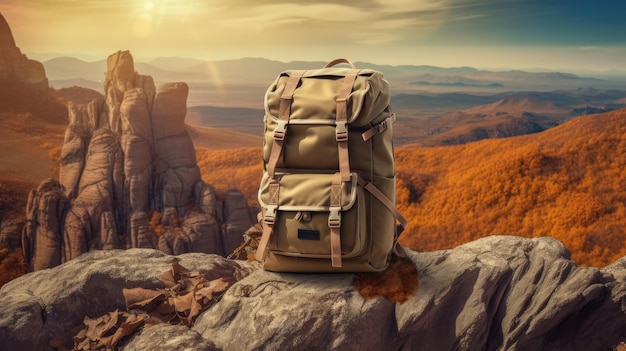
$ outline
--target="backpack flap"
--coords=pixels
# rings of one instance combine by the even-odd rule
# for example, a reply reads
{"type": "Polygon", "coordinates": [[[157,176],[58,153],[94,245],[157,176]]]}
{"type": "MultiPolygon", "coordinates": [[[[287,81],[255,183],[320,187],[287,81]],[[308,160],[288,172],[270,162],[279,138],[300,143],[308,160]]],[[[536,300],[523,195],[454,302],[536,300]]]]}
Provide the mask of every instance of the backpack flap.
{"type": "MultiPolygon", "coordinates": [[[[324,68],[322,69],[305,71],[294,91],[290,114],[291,123],[297,123],[307,124],[316,123],[320,124],[329,123],[333,124],[336,119],[336,102],[347,76],[352,72],[356,72],[356,77],[347,100],[347,122],[356,127],[366,127],[383,121],[381,114],[390,104],[390,96],[388,90],[388,83],[378,71],[367,69],[356,70],[341,68],[324,68]]],[[[267,122],[277,122],[279,118],[281,97],[287,87],[290,76],[299,71],[287,71],[280,74],[266,92],[265,99],[265,116],[271,120],[267,122]]]]}
{"type": "Polygon", "coordinates": [[[336,181],[337,176],[332,173],[283,174],[277,173],[274,181],[265,173],[259,191],[259,202],[263,209],[264,217],[270,216],[273,228],[267,247],[272,253],[286,256],[329,259],[332,255],[333,227],[338,228],[341,259],[347,259],[361,255],[366,248],[366,239],[365,202],[363,190],[358,183],[356,174],[352,172],[350,181],[346,182],[336,181]]]}

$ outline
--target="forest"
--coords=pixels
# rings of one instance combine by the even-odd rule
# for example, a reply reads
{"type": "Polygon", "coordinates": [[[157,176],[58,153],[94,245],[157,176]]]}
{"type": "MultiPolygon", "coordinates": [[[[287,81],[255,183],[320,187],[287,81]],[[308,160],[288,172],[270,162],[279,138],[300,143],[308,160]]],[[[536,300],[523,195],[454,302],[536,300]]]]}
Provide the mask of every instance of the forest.
{"type": "MultiPolygon", "coordinates": [[[[452,248],[484,236],[497,235],[516,235],[526,237],[551,236],[561,241],[572,252],[572,259],[582,266],[604,267],[626,254],[626,121],[626,108],[608,113],[578,117],[559,126],[540,133],[508,138],[485,140],[462,145],[426,148],[406,146],[395,148],[397,184],[397,206],[411,223],[400,239],[400,243],[416,251],[431,251],[452,248]]],[[[215,186],[219,194],[230,188],[239,188],[253,205],[257,206],[256,193],[262,173],[261,148],[243,148],[227,150],[197,150],[197,157],[204,181],[215,186]]]]}

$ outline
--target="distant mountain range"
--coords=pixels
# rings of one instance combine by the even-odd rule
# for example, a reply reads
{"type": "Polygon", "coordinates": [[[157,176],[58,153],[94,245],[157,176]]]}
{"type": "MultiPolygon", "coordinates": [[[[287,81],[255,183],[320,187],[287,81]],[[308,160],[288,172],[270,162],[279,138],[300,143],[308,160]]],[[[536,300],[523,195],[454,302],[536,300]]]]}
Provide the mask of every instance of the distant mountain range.
{"type": "MultiPolygon", "coordinates": [[[[399,66],[381,65],[364,62],[355,62],[357,68],[369,68],[381,71],[390,82],[395,93],[414,91],[423,85],[445,88],[496,88],[503,90],[538,90],[545,91],[557,89],[572,89],[580,87],[611,88],[622,86],[624,82],[590,77],[581,77],[575,74],[559,72],[529,72],[517,70],[503,71],[480,70],[469,67],[447,68],[423,65],[403,65],[399,66]]],[[[209,61],[178,57],[163,57],[147,62],[136,62],[136,68],[143,74],[152,75],[157,82],[175,80],[188,82],[189,84],[202,83],[218,85],[269,85],[281,71],[291,69],[311,69],[323,67],[327,62],[305,62],[301,61],[283,62],[260,58],[245,58],[233,60],[209,61]]],[[[74,78],[98,82],[102,80],[106,65],[106,59],[93,62],[86,62],[72,57],[59,57],[43,62],[48,78],[56,88],[68,86],[74,78]]]]}
{"type": "MultiPolygon", "coordinates": [[[[560,72],[492,71],[463,67],[448,68],[420,65],[388,66],[356,61],[356,67],[380,70],[389,82],[392,93],[392,107],[398,116],[398,127],[394,134],[399,144],[407,143],[428,146],[459,144],[480,139],[505,137],[536,132],[552,127],[579,115],[608,111],[626,106],[626,81],[621,81],[618,75],[615,79],[601,79],[560,72]]],[[[235,60],[209,61],[178,57],[163,57],[147,62],[135,62],[136,71],[153,77],[158,85],[164,82],[183,81],[190,85],[187,121],[192,126],[228,129],[241,133],[261,135],[260,124],[263,113],[263,99],[267,88],[280,72],[290,69],[316,69],[324,66],[327,62],[283,62],[259,58],[244,58],[235,60]]],[[[102,92],[102,82],[107,60],[88,62],[69,57],[60,57],[43,62],[48,78],[55,88],[81,86],[102,92]]]]}
{"type": "Polygon", "coordinates": [[[399,144],[410,143],[423,146],[432,146],[458,144],[489,138],[499,138],[538,132],[560,124],[575,117],[582,115],[605,112],[621,108],[626,106],[626,90],[582,88],[572,90],[512,92],[497,93],[490,95],[480,95],[460,93],[420,94],[401,94],[392,97],[392,105],[398,114],[399,123],[404,127],[396,129],[395,136],[399,144]]]}

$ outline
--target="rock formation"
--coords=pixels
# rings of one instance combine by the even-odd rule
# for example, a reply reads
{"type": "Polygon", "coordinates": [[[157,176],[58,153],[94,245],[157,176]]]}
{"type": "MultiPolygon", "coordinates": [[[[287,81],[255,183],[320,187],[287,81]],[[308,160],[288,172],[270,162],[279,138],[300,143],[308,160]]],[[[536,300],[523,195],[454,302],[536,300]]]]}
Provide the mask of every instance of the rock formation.
{"type": "Polygon", "coordinates": [[[141,287],[151,290],[162,286],[158,279],[176,261],[190,270],[211,271],[213,277],[236,281],[217,303],[200,314],[191,328],[162,324],[144,329],[125,340],[120,350],[170,350],[173,340],[179,340],[188,349],[215,350],[289,350],[293,349],[344,350],[608,350],[626,340],[626,257],[603,269],[579,267],[570,259],[570,253],[560,242],[548,237],[531,239],[509,236],[495,236],[481,239],[450,250],[422,253],[408,252],[419,273],[419,285],[409,300],[396,305],[381,297],[365,300],[355,288],[355,274],[281,274],[264,271],[255,263],[225,259],[219,256],[196,253],[171,256],[149,249],[94,251],[55,268],[27,274],[3,286],[0,293],[0,345],[12,350],[48,350],[51,337],[83,324],[84,315],[93,318],[118,309],[125,310],[122,288],[141,287]]]}
{"type": "Polygon", "coordinates": [[[45,70],[43,66],[40,62],[29,59],[24,55],[16,45],[15,41],[10,28],[4,17],[0,14],[0,84],[27,83],[33,86],[43,89],[48,88],[48,81],[45,74],[45,70]]]}
{"type": "Polygon", "coordinates": [[[194,251],[224,255],[231,252],[242,242],[242,234],[252,224],[246,202],[230,200],[244,197],[237,191],[226,196],[224,210],[211,186],[202,181],[196,161],[195,150],[184,124],[188,86],[184,83],[168,83],[156,89],[153,78],[135,73],[133,59],[129,51],[119,51],[108,58],[104,83],[105,99],[95,99],[86,106],[69,103],[69,122],[62,150],[59,181],[45,180],[38,189],[31,191],[27,212],[27,223],[23,232],[24,252],[32,271],[52,267],[75,258],[92,249],[139,248],[158,248],[169,254],[180,254],[194,251]],[[223,221],[222,211],[227,213],[223,221]]]}

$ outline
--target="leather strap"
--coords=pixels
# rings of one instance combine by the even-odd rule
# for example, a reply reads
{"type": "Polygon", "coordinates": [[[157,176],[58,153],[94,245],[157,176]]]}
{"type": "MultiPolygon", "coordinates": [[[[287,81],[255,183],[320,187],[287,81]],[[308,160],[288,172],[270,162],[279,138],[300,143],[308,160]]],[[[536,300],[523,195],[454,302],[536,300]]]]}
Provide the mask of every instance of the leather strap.
{"type": "Polygon", "coordinates": [[[393,214],[396,219],[400,224],[403,231],[408,225],[408,220],[398,211],[393,202],[372,183],[367,181],[360,176],[358,176],[357,179],[359,184],[383,204],[393,214]]]}
{"type": "Polygon", "coordinates": [[[303,70],[296,70],[291,72],[280,99],[279,112],[279,116],[276,127],[274,131],[274,137],[269,160],[267,164],[267,171],[270,177],[274,178],[276,168],[279,163],[279,160],[282,153],[287,128],[291,112],[291,106],[294,93],[305,71],[303,70]]]}
{"type": "Polygon", "coordinates": [[[351,180],[348,147],[348,135],[347,122],[348,118],[347,113],[347,99],[351,92],[359,70],[355,69],[348,71],[344,79],[344,83],[336,99],[336,139],[338,143],[339,168],[342,181],[346,182],[351,180]]]}
{"type": "Polygon", "coordinates": [[[396,120],[395,114],[392,114],[392,115],[381,122],[377,124],[363,133],[361,135],[364,141],[368,140],[375,135],[382,133],[391,127],[392,123],[396,120]]]}
{"type": "Polygon", "coordinates": [[[269,187],[269,204],[264,214],[262,215],[260,220],[263,228],[261,239],[257,248],[255,255],[256,260],[260,261],[264,261],[265,252],[272,235],[274,224],[275,224],[279,201],[280,185],[278,182],[272,181],[269,187]]]}
{"type": "Polygon", "coordinates": [[[342,181],[340,173],[335,173],[332,182],[331,189],[329,215],[328,223],[331,233],[331,261],[332,267],[336,267],[338,268],[342,267],[341,248],[341,238],[340,234],[341,228],[341,207],[342,181]]]}
{"type": "Polygon", "coordinates": [[[329,68],[334,66],[338,64],[344,63],[348,64],[354,69],[356,68],[354,64],[348,59],[344,58],[339,58],[330,62],[323,67],[325,68],[329,68]]]}

